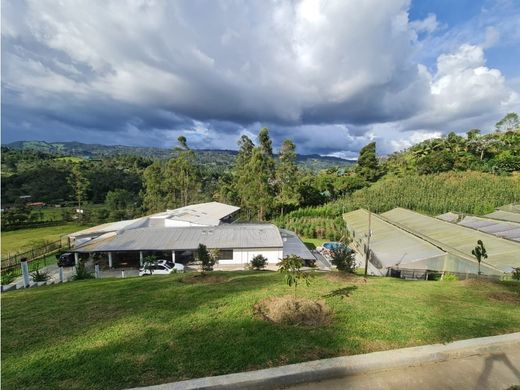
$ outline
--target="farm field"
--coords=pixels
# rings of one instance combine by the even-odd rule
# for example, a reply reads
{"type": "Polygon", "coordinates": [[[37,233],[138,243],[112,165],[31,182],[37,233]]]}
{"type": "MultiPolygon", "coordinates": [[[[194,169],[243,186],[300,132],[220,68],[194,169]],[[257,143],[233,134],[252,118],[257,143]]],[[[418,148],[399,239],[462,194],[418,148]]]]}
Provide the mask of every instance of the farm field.
{"type": "Polygon", "coordinates": [[[3,256],[9,253],[13,254],[17,252],[22,252],[31,248],[43,245],[45,241],[54,241],[59,240],[60,236],[87,228],[88,226],[75,223],[65,223],[62,225],[37,228],[22,229],[4,232],[1,233],[1,252],[3,256]]]}
{"type": "Polygon", "coordinates": [[[318,328],[279,326],[254,318],[253,305],[266,297],[290,295],[293,290],[285,285],[279,272],[258,272],[214,272],[222,281],[214,284],[190,284],[182,281],[183,275],[143,278],[81,281],[23,291],[6,292],[2,296],[2,384],[4,389],[75,388],[125,388],[275,366],[310,360],[520,331],[520,284],[516,282],[493,283],[474,281],[407,281],[390,278],[369,278],[365,283],[361,277],[342,278],[337,274],[317,274],[310,287],[298,287],[297,294],[302,297],[323,300],[334,313],[330,325],[318,328]]]}

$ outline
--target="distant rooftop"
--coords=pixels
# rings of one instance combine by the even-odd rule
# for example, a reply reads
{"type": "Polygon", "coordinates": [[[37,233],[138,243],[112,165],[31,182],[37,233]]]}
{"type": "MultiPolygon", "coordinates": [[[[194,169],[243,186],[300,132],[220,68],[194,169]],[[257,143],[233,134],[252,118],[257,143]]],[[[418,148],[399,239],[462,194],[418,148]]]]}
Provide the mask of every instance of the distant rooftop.
{"type": "Polygon", "coordinates": [[[207,203],[203,203],[191,205],[151,215],[148,217],[154,219],[165,219],[183,221],[201,225],[214,226],[219,225],[222,219],[224,219],[239,210],[241,208],[238,207],[218,202],[209,202],[207,203]]]}

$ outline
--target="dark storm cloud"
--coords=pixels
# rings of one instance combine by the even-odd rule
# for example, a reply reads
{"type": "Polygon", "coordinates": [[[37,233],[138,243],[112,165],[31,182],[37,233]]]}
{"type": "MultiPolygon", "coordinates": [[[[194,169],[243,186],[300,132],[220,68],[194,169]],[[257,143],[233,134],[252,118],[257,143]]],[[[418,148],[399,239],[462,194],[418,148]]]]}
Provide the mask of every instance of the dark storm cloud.
{"type": "Polygon", "coordinates": [[[511,91],[499,70],[486,68],[483,49],[476,44],[461,46],[438,57],[436,70],[429,70],[415,61],[422,44],[416,37],[434,33],[437,24],[432,18],[411,23],[408,19],[409,0],[351,2],[347,1],[246,2],[168,1],[89,1],[79,3],[29,0],[4,2],[2,16],[2,82],[3,142],[30,138],[53,139],[72,137],[84,142],[101,139],[103,143],[127,142],[170,146],[179,134],[186,134],[194,147],[234,148],[241,134],[255,135],[260,127],[269,126],[276,146],[285,138],[294,138],[300,152],[354,156],[362,145],[374,139],[381,143],[383,153],[408,144],[406,138],[419,139],[451,123],[480,124],[518,104],[518,95],[511,91]],[[476,114],[486,106],[486,115],[476,114]]]}

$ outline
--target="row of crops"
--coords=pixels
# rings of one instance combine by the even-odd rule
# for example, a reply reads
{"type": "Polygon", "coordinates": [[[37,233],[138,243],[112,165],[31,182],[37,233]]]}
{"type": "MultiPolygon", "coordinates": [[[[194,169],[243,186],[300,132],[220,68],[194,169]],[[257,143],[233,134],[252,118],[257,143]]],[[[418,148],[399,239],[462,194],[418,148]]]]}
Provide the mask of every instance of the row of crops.
{"type": "Polygon", "coordinates": [[[350,196],[321,206],[298,209],[274,221],[279,225],[295,231],[302,236],[313,238],[338,239],[342,236],[344,225],[341,218],[342,213],[361,208],[366,208],[378,213],[384,212],[396,207],[406,208],[430,215],[436,215],[449,211],[478,215],[485,214],[491,212],[497,207],[512,203],[520,203],[520,175],[499,176],[478,172],[449,172],[435,175],[411,176],[401,178],[393,177],[384,179],[377,182],[370,187],[357,191],[350,196]]]}

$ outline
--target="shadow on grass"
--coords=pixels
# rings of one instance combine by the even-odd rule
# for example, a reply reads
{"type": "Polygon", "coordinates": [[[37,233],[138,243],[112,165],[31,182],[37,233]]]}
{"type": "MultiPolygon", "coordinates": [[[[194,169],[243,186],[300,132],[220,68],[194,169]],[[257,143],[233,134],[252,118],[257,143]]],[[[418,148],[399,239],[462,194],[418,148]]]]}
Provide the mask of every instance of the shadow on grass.
{"type": "Polygon", "coordinates": [[[325,295],[323,295],[324,298],[339,297],[343,298],[348,297],[356,290],[359,288],[356,286],[350,286],[348,287],[342,288],[334,290],[329,293],[325,295]]]}
{"type": "Polygon", "coordinates": [[[36,290],[20,291],[3,298],[2,307],[2,352],[28,352],[57,343],[66,343],[94,329],[101,329],[127,316],[138,316],[152,311],[166,320],[176,316],[190,315],[196,312],[201,305],[209,305],[220,300],[235,297],[247,292],[265,289],[277,282],[276,278],[262,277],[254,272],[241,272],[236,274],[228,272],[229,278],[227,282],[219,284],[191,285],[178,281],[182,276],[136,279],[107,279],[71,282],[61,285],[41,287],[36,290]]]}
{"type": "Polygon", "coordinates": [[[133,333],[131,337],[121,337],[116,340],[73,346],[69,345],[59,354],[41,354],[27,358],[24,362],[24,369],[19,371],[19,364],[4,364],[2,388],[22,388],[26,389],[47,388],[118,389],[162,383],[212,375],[217,375],[269,367],[333,356],[335,352],[325,346],[327,340],[335,337],[333,330],[323,330],[319,336],[311,340],[307,338],[308,330],[304,328],[276,326],[248,318],[237,320],[215,320],[187,327],[179,327],[169,332],[159,332],[151,327],[144,327],[133,333]]]}

